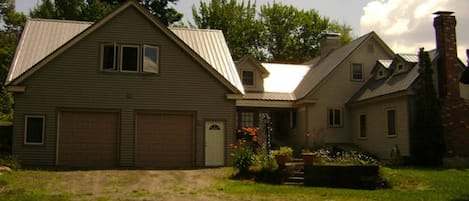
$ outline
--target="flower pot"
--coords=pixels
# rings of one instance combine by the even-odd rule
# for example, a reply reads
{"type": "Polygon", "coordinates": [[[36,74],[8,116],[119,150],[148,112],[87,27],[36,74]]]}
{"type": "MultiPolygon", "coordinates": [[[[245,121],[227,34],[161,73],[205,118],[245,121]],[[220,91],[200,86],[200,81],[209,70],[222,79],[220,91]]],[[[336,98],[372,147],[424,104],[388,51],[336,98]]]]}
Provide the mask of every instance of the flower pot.
{"type": "Polygon", "coordinates": [[[275,157],[276,161],[279,166],[285,166],[286,162],[288,162],[288,160],[289,160],[287,155],[283,155],[279,154],[280,155],[275,155],[275,157]]]}
{"type": "Polygon", "coordinates": [[[305,167],[312,166],[313,166],[314,162],[316,159],[316,155],[313,153],[302,153],[302,157],[304,164],[305,167]]]}

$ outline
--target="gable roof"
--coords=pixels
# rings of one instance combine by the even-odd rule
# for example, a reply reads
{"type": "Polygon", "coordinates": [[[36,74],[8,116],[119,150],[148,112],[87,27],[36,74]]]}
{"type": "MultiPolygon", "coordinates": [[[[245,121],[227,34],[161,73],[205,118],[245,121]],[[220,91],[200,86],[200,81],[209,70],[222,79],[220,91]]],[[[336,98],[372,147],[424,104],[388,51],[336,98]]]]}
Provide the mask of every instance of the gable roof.
{"type": "MultiPolygon", "coordinates": [[[[244,90],[232,59],[222,33],[219,31],[212,32],[199,30],[189,32],[198,36],[199,43],[192,43],[187,39],[185,40],[169,29],[135,1],[129,1],[124,4],[96,23],[59,20],[29,19],[26,24],[16,51],[6,82],[7,85],[17,85],[36,71],[85,37],[92,33],[103,25],[128,8],[133,7],[149,20],[167,36],[199,63],[203,67],[229,89],[234,93],[244,93],[244,90]],[[213,45],[212,50],[217,48],[217,51],[206,51],[210,45],[213,45]],[[214,41],[214,45],[209,43],[214,41]]],[[[180,33],[186,34],[190,31],[181,31],[180,33]]]]}
{"type": "Polygon", "coordinates": [[[244,63],[250,61],[254,64],[258,71],[259,70],[261,73],[262,77],[266,77],[269,76],[269,71],[257,60],[251,55],[245,55],[239,60],[235,62],[237,67],[239,65],[244,63]]]}
{"type": "Polygon", "coordinates": [[[393,52],[379,37],[375,32],[371,32],[362,36],[339,48],[332,51],[325,57],[320,59],[316,64],[312,66],[311,70],[305,75],[305,77],[299,85],[294,92],[297,99],[303,98],[309,93],[315,89],[343,62],[357,49],[366,41],[373,38],[379,42],[389,53],[393,54],[393,52]]]}

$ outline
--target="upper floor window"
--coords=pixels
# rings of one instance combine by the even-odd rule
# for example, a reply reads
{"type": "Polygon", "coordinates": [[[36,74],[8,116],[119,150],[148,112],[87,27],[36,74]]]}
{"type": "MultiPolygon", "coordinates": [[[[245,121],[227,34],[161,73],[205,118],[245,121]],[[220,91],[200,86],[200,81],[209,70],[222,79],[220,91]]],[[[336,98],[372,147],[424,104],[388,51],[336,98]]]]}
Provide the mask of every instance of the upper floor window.
{"type": "Polygon", "coordinates": [[[396,110],[392,109],[388,110],[387,111],[387,135],[389,136],[393,136],[397,135],[396,130],[396,110]]]}
{"type": "Polygon", "coordinates": [[[354,63],[351,66],[351,80],[356,81],[362,81],[363,79],[363,66],[362,64],[354,63]]]}
{"type": "Polygon", "coordinates": [[[332,128],[337,127],[342,127],[343,124],[342,119],[342,108],[329,108],[328,111],[328,127],[332,128]]]}
{"type": "Polygon", "coordinates": [[[26,115],[25,118],[25,126],[24,143],[27,144],[38,144],[40,145],[44,143],[45,120],[45,117],[40,115],[26,115]]]}
{"type": "Polygon", "coordinates": [[[242,81],[243,85],[254,85],[254,72],[252,71],[242,71],[242,81]]]}
{"type": "Polygon", "coordinates": [[[159,73],[159,54],[158,47],[154,46],[144,45],[131,45],[111,43],[112,44],[101,44],[101,68],[103,71],[120,72],[142,72],[159,73]]]}

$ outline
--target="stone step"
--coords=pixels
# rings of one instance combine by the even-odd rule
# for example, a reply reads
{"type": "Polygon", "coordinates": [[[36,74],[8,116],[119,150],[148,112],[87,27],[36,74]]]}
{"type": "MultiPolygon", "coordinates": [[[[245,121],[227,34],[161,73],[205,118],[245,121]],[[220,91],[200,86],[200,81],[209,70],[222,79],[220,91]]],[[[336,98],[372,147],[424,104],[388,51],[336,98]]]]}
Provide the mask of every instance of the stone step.
{"type": "Polygon", "coordinates": [[[298,186],[302,186],[303,184],[303,182],[287,182],[289,181],[285,182],[282,184],[287,185],[298,186]]]}

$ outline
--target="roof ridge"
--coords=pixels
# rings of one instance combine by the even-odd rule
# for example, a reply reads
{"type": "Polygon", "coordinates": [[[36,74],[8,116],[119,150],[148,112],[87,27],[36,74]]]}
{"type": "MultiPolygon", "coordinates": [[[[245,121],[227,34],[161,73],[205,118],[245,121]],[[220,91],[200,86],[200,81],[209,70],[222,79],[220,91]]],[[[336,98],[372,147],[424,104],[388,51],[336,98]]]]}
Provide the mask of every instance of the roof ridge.
{"type": "Polygon", "coordinates": [[[65,23],[69,23],[86,24],[94,24],[94,22],[85,21],[71,20],[55,19],[38,18],[28,18],[29,21],[41,21],[50,22],[65,23]]]}
{"type": "Polygon", "coordinates": [[[177,27],[167,27],[171,30],[180,30],[195,31],[200,31],[215,32],[222,32],[222,30],[216,29],[209,29],[193,28],[177,27]]]}

